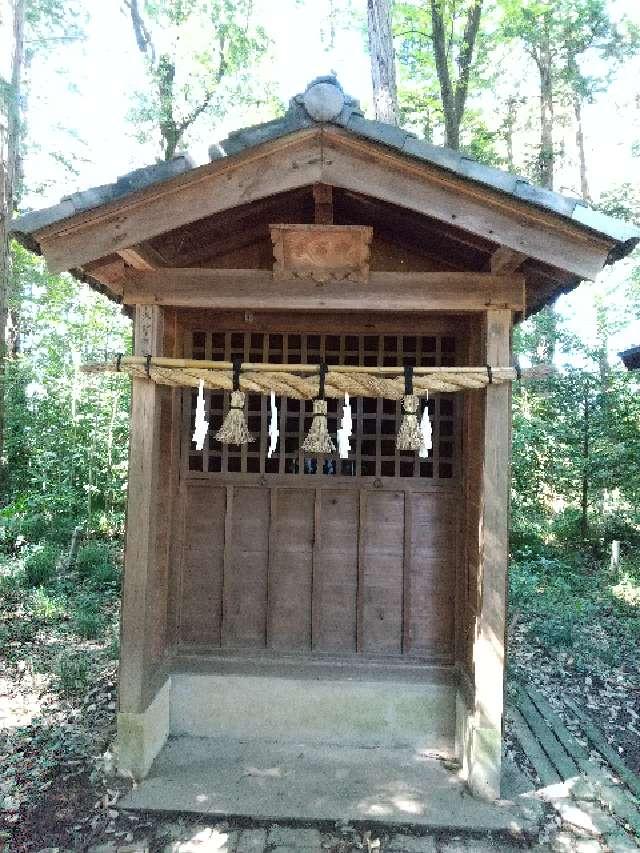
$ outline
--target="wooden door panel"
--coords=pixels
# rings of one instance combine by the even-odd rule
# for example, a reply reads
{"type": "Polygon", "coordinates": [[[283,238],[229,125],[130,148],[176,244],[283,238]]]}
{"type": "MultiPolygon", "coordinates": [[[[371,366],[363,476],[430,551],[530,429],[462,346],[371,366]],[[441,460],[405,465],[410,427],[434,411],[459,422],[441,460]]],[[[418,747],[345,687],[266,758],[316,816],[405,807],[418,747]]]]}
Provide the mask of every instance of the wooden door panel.
{"type": "Polygon", "coordinates": [[[311,648],[311,597],[314,524],[315,489],[273,489],[270,543],[268,607],[269,611],[268,646],[277,649],[305,650],[311,648]]]}
{"type": "Polygon", "coordinates": [[[359,495],[357,491],[320,490],[319,522],[316,540],[313,585],[313,650],[327,652],[356,652],[356,613],[358,582],[358,541],[359,495]]]}
{"type": "Polygon", "coordinates": [[[405,641],[405,651],[430,657],[447,662],[453,659],[454,642],[455,563],[457,532],[455,500],[450,496],[415,493],[407,497],[410,502],[410,541],[407,545],[409,552],[406,569],[409,573],[406,583],[407,594],[405,603],[407,634],[405,641]]]}
{"type": "Polygon", "coordinates": [[[402,618],[404,539],[404,494],[400,492],[373,492],[366,493],[363,517],[361,557],[363,561],[361,572],[363,587],[362,624],[362,650],[367,653],[400,654],[402,649],[402,618]]]}
{"type": "Polygon", "coordinates": [[[225,555],[223,635],[223,645],[231,647],[264,647],[266,632],[267,600],[268,538],[270,514],[269,505],[269,491],[262,488],[234,487],[230,489],[232,505],[227,507],[225,555]]]}
{"type": "Polygon", "coordinates": [[[192,644],[220,645],[224,547],[225,487],[205,488],[191,485],[186,488],[185,526],[182,556],[182,580],[178,635],[181,642],[192,644]]]}

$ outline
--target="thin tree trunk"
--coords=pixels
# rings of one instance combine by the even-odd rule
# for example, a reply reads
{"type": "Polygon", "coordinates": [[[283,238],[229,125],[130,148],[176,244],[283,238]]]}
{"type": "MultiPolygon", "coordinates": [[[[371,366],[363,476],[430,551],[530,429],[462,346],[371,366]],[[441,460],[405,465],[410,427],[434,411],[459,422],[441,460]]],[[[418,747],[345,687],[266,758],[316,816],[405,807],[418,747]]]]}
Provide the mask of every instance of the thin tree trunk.
{"type": "Polygon", "coordinates": [[[10,222],[16,205],[20,143],[20,91],[24,58],[24,27],[25,7],[24,0],[12,0],[13,28],[12,54],[10,62],[10,90],[5,95],[5,105],[6,115],[0,117],[0,316],[0,465],[4,465],[3,460],[5,409],[5,372],[6,366],[8,305],[11,282],[11,265],[9,235],[10,222]]]}
{"type": "Polygon", "coordinates": [[[590,409],[588,389],[585,389],[583,403],[583,443],[582,452],[583,460],[582,483],[581,506],[581,535],[585,541],[588,537],[589,531],[588,508],[589,484],[589,465],[590,443],[589,431],[590,425],[590,409]]]}
{"type": "Polygon", "coordinates": [[[515,97],[510,97],[507,102],[507,115],[504,124],[504,133],[507,150],[507,164],[509,172],[514,173],[515,171],[514,148],[513,144],[516,119],[516,114],[517,101],[515,97]]]}
{"type": "Polygon", "coordinates": [[[445,29],[443,0],[431,0],[431,33],[437,74],[439,82],[445,125],[445,141],[447,146],[456,150],[460,149],[460,133],[468,92],[471,67],[476,39],[478,34],[482,10],[483,0],[474,0],[469,8],[463,36],[457,60],[458,76],[454,85],[449,68],[447,38],[445,29]]]}
{"type": "Polygon", "coordinates": [[[540,50],[538,64],[540,79],[540,108],[541,130],[539,160],[539,177],[541,185],[546,188],[552,190],[554,181],[554,174],[553,99],[552,62],[548,27],[548,23],[545,19],[541,34],[540,50]]]}
{"type": "Polygon", "coordinates": [[[392,0],[367,0],[369,46],[375,111],[376,119],[394,125],[398,124],[397,90],[392,27],[392,0]]]}
{"type": "Polygon", "coordinates": [[[580,181],[580,189],[582,197],[586,202],[590,202],[590,193],[588,181],[586,158],[584,135],[582,115],[582,100],[577,91],[574,95],[574,110],[576,121],[576,141],[579,159],[580,181]]]}

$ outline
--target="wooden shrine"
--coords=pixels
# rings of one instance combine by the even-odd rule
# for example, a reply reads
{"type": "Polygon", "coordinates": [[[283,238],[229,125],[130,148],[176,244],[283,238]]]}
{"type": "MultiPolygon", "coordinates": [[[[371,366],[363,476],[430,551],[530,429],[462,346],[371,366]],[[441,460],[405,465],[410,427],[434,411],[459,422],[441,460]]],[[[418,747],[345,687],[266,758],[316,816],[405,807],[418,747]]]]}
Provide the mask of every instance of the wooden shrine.
{"type": "MultiPolygon", "coordinates": [[[[489,798],[499,796],[505,643],[510,465],[510,381],[490,382],[491,372],[512,367],[512,325],[634,248],[639,232],[568,199],[419,140],[402,130],[366,120],[333,78],[321,78],[293,100],[284,118],[231,135],[211,161],[197,167],[182,158],[141,171],[18,220],[14,233],[24,244],[43,254],[51,271],[69,270],[123,305],[134,319],[134,354],[138,359],[133,388],[118,731],[120,768],[144,777],[166,738],[175,735],[328,739],[360,744],[406,744],[458,756],[474,792],[489,798]],[[353,427],[348,457],[307,455],[301,448],[312,421],[312,401],[276,385],[279,439],[269,456],[270,393],[246,383],[245,417],[254,441],[238,447],[214,439],[229,407],[230,369],[222,385],[205,384],[204,399],[210,426],[201,451],[192,442],[198,381],[197,362],[232,364],[235,358],[245,365],[327,365],[329,388],[332,368],[385,369],[399,380],[406,365],[419,369],[479,368],[489,377],[466,389],[441,384],[418,392],[430,415],[434,445],[427,455],[397,449],[395,441],[402,415],[401,390],[393,399],[366,392],[351,397],[353,427]],[[193,381],[158,382],[163,359],[196,371],[193,381]]],[[[344,409],[339,387],[327,400],[327,429],[334,438],[344,409]]]]}

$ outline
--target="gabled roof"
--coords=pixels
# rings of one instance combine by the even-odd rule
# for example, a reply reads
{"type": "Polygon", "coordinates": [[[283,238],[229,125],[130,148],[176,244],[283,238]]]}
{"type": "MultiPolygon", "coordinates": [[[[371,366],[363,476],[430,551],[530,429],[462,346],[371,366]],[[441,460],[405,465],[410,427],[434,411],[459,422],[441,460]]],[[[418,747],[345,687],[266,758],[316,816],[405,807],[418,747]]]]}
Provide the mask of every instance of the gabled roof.
{"type": "MultiPolygon", "coordinates": [[[[414,134],[395,126],[365,118],[357,101],[345,95],[336,78],[328,76],[315,79],[305,91],[292,99],[287,113],[281,118],[233,132],[225,140],[209,147],[210,160],[233,155],[264,143],[319,124],[331,124],[347,129],[355,135],[392,148],[407,156],[436,166],[472,181],[510,195],[519,200],[559,215],[615,241],[617,245],[614,260],[629,253],[640,240],[640,228],[590,208],[581,200],[535,186],[525,178],[481,163],[466,154],[420,140],[414,134]]],[[[152,185],[160,183],[195,168],[195,164],[188,155],[180,155],[171,160],[143,167],[119,177],[116,182],[92,188],[64,197],[59,204],[24,215],[13,223],[12,231],[19,238],[78,214],[120,199],[152,185]]]]}
{"type": "MultiPolygon", "coordinates": [[[[225,141],[210,148],[210,165],[196,166],[186,155],[136,170],[119,178],[115,183],[97,187],[63,198],[59,204],[21,217],[12,223],[12,232],[24,245],[47,256],[52,236],[59,241],[83,228],[87,224],[96,229],[99,217],[114,222],[121,211],[130,211],[153,197],[154,203],[168,205],[174,191],[192,192],[195,185],[237,163],[240,170],[262,151],[315,132],[324,162],[314,171],[312,157],[304,163],[309,179],[287,173],[270,192],[282,192],[320,180],[350,191],[364,192],[367,181],[352,180],[348,167],[336,166],[324,153],[333,144],[347,146],[349,138],[362,147],[352,155],[362,164],[374,149],[380,152],[371,194],[379,200],[439,218],[437,211],[406,203],[393,180],[397,163],[414,164],[424,177],[417,180],[436,180],[434,185],[423,184],[426,190],[437,192],[436,183],[449,181],[450,195],[447,226],[467,230],[534,259],[549,282],[533,308],[552,297],[558,289],[573,288],[583,277],[592,277],[604,262],[612,263],[630,253],[640,239],[640,229],[590,208],[580,200],[534,186],[524,178],[482,164],[461,153],[424,142],[401,128],[366,119],[356,101],[345,94],[335,77],[319,77],[291,101],[285,116],[272,121],[233,132],[225,141]],[[511,221],[511,242],[481,224],[481,206],[485,200],[496,210],[502,204],[511,221]],[[558,252],[565,235],[576,243],[593,243],[593,258],[584,264],[563,264],[563,257],[571,257],[571,242],[558,252]],[[531,245],[530,228],[533,220],[550,229],[549,244],[555,247],[548,255],[531,245]],[[467,198],[459,197],[460,210],[467,204],[468,214],[452,212],[451,202],[462,189],[467,198]],[[386,181],[385,192],[375,192],[386,181]],[[556,291],[551,285],[556,280],[556,291]]],[[[129,230],[125,214],[121,229],[114,225],[113,252],[155,237],[160,231],[138,229],[137,238],[126,243],[129,230]]],[[[73,267],[74,273],[86,277],[87,254],[76,250],[74,262],[65,267],[59,258],[51,263],[54,269],[73,267]]],[[[241,186],[226,204],[227,209],[266,195],[257,193],[245,195],[241,186]]],[[[200,213],[196,204],[191,220],[185,214],[178,226],[212,214],[225,206],[208,203],[210,209],[200,213]]],[[[100,257],[107,256],[104,239],[100,257]]]]}

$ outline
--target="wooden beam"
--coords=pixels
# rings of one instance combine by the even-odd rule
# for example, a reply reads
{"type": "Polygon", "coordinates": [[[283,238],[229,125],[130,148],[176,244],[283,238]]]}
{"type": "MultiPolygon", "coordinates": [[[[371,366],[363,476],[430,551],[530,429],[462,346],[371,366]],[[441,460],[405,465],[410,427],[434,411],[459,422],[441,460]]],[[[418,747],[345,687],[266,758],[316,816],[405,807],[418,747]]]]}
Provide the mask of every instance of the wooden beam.
{"type": "Polygon", "coordinates": [[[123,299],[126,304],[156,304],[207,309],[234,310],[343,311],[481,311],[491,307],[519,311],[523,310],[525,296],[523,278],[519,276],[502,277],[484,273],[411,273],[383,272],[371,273],[368,282],[360,283],[344,280],[321,283],[308,279],[290,280],[276,279],[269,270],[167,269],[155,271],[129,271],[125,285],[123,299]]]}
{"type": "MultiPolygon", "coordinates": [[[[509,384],[488,386],[484,393],[484,420],[481,445],[476,449],[481,455],[480,526],[478,576],[479,599],[474,633],[473,661],[475,704],[469,761],[469,782],[474,793],[489,799],[500,798],[506,626],[511,425],[511,388],[509,384]]],[[[488,310],[484,324],[485,354],[486,363],[498,368],[509,366],[511,358],[510,340],[512,323],[512,313],[502,310],[488,310]]]]}
{"type": "Polygon", "coordinates": [[[51,273],[66,270],[139,243],[210,215],[278,193],[314,184],[321,179],[321,152],[320,129],[301,132],[228,158],[224,158],[168,181],[157,184],[114,203],[66,220],[61,226],[44,229],[37,237],[51,273]]]}
{"type": "Polygon", "coordinates": [[[587,279],[594,279],[606,262],[613,241],[592,236],[563,217],[542,211],[505,194],[470,182],[459,176],[449,174],[429,164],[409,160],[401,154],[386,150],[339,128],[327,127],[324,132],[322,180],[337,187],[362,193],[432,217],[587,279]]]}
{"type": "Polygon", "coordinates": [[[134,269],[143,270],[150,270],[166,266],[164,258],[154,249],[150,246],[144,246],[139,245],[127,248],[118,251],[118,253],[126,263],[134,269]]]}
{"type": "Polygon", "coordinates": [[[332,186],[325,184],[315,184],[313,188],[313,194],[315,206],[315,224],[333,224],[334,219],[333,206],[333,199],[332,186]]]}
{"type": "Polygon", "coordinates": [[[490,264],[491,272],[497,275],[507,275],[516,271],[526,259],[527,255],[501,245],[491,256],[490,264]]]}
{"type": "MultiPolygon", "coordinates": [[[[158,525],[156,504],[160,483],[160,392],[156,385],[143,379],[134,379],[132,388],[127,515],[123,588],[119,709],[121,713],[140,713],[146,708],[147,686],[152,677],[150,640],[153,619],[152,604],[158,525]]],[[[136,307],[134,329],[134,351],[136,355],[162,355],[164,331],[163,322],[163,308],[145,305],[136,307]]]]}

